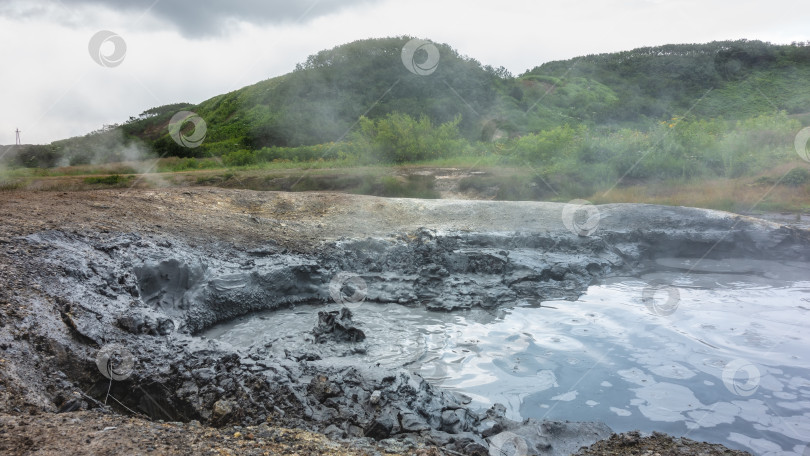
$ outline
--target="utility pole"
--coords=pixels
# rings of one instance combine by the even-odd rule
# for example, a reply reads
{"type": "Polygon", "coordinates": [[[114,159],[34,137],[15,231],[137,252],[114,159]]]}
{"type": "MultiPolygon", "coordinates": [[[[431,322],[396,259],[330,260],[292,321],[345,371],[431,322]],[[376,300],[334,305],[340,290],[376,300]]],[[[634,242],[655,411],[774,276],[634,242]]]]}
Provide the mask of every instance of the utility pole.
{"type": "Polygon", "coordinates": [[[18,127],[15,131],[16,135],[16,145],[21,145],[21,143],[20,134],[21,132],[18,127]]]}

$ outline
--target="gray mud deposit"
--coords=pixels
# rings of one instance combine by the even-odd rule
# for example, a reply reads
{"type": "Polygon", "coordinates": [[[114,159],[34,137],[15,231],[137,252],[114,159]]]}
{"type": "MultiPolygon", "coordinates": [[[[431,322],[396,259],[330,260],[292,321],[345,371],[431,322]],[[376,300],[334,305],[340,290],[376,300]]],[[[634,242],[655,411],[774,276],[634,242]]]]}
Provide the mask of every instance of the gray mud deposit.
{"type": "Polygon", "coordinates": [[[166,234],[42,232],[10,240],[10,256],[40,294],[29,299],[38,316],[26,320],[17,337],[5,326],[3,340],[7,355],[29,369],[20,369],[20,377],[30,381],[31,401],[49,409],[71,410],[92,407],[105,400],[108,386],[116,408],[144,413],[155,419],[178,421],[198,420],[216,425],[273,422],[315,429],[337,438],[414,439],[430,442],[464,454],[485,454],[501,445],[526,446],[526,454],[566,454],[611,434],[606,424],[528,421],[519,423],[505,419],[503,406],[495,405],[485,413],[471,409],[467,398],[437,389],[413,372],[368,365],[317,362],[348,347],[346,340],[358,340],[365,328],[352,326],[350,314],[323,315],[314,331],[315,343],[302,344],[295,350],[273,351],[272,342],[262,342],[242,351],[198,335],[212,326],[240,316],[302,304],[331,303],[330,282],[341,271],[358,275],[368,287],[363,291],[365,303],[394,303],[447,312],[474,307],[489,309],[512,306],[518,300],[539,303],[546,300],[577,299],[595,279],[633,272],[641,262],[659,257],[687,256],[711,259],[755,258],[810,261],[810,236],[805,232],[717,212],[649,206],[603,208],[603,225],[592,236],[578,236],[561,228],[531,232],[435,230],[384,233],[369,238],[326,241],[305,252],[289,251],[270,242],[262,248],[245,249],[227,243],[199,245],[166,234]],[[110,383],[95,366],[98,350],[115,343],[135,362],[132,372],[110,383]],[[71,394],[80,389],[87,395],[71,394]]]}

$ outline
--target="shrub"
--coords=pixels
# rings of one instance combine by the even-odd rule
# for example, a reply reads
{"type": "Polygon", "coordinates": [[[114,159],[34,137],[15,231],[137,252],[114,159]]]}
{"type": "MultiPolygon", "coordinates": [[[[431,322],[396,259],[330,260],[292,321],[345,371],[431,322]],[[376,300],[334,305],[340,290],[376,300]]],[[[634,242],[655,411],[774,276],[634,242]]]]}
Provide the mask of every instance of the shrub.
{"type": "Polygon", "coordinates": [[[365,156],[366,161],[377,161],[399,163],[427,160],[457,155],[462,153],[467,143],[461,138],[458,127],[462,117],[458,116],[452,121],[435,127],[428,117],[423,115],[418,120],[406,114],[392,113],[384,118],[375,120],[362,117],[359,122],[359,128],[353,135],[354,139],[365,156]]]}
{"type": "Polygon", "coordinates": [[[536,133],[530,134],[513,140],[513,154],[515,157],[535,163],[551,163],[564,158],[574,152],[578,146],[578,130],[572,127],[567,125],[536,133]]]}
{"type": "Polygon", "coordinates": [[[222,160],[225,165],[230,167],[239,166],[245,166],[255,164],[258,162],[256,155],[253,151],[247,150],[242,149],[228,153],[222,157],[222,160]]]}
{"type": "Polygon", "coordinates": [[[797,167],[792,169],[786,174],[782,180],[782,183],[787,186],[796,187],[804,185],[810,182],[810,172],[806,169],[797,167]]]}
{"type": "Polygon", "coordinates": [[[116,185],[124,184],[135,176],[122,176],[118,174],[112,174],[114,175],[95,177],[88,177],[83,180],[87,184],[116,185]]]}

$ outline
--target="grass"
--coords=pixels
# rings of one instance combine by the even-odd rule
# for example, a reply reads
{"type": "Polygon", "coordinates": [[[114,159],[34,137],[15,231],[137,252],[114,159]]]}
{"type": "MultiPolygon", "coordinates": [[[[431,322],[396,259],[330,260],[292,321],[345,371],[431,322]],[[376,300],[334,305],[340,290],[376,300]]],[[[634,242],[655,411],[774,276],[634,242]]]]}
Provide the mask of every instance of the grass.
{"type": "Polygon", "coordinates": [[[393,171],[389,168],[354,168],[342,170],[329,169],[295,170],[274,170],[270,172],[263,170],[249,169],[231,170],[224,173],[214,173],[194,177],[193,184],[197,185],[247,189],[262,191],[333,191],[377,196],[419,198],[440,198],[439,193],[434,190],[435,177],[431,176],[409,175],[402,177],[389,175],[393,171]]]}
{"type": "Polygon", "coordinates": [[[435,180],[435,176],[413,175],[409,175],[405,177],[389,176],[384,176],[378,179],[374,182],[367,181],[360,187],[351,192],[354,193],[387,197],[417,198],[428,199],[436,199],[440,198],[440,194],[434,189],[435,180]]]}
{"type": "Polygon", "coordinates": [[[486,174],[467,177],[460,180],[458,189],[462,192],[475,192],[486,195],[490,195],[497,200],[515,201],[530,200],[554,200],[557,195],[536,176],[523,172],[518,172],[510,174],[504,174],[499,170],[493,170],[486,174]]]}
{"type": "Polygon", "coordinates": [[[464,178],[459,183],[459,190],[463,192],[475,192],[492,197],[497,200],[522,200],[565,201],[576,198],[582,198],[597,204],[616,203],[641,203],[698,207],[736,212],[775,211],[780,212],[810,212],[810,170],[804,162],[784,164],[773,168],[762,175],[732,179],[725,178],[703,179],[676,179],[627,182],[609,191],[604,190],[588,191],[587,185],[578,186],[574,183],[562,182],[554,176],[541,177],[528,170],[513,169],[506,173],[504,168],[484,168],[484,174],[464,178]]]}
{"type": "Polygon", "coordinates": [[[84,165],[50,168],[17,168],[7,169],[4,173],[5,177],[13,178],[58,177],[73,176],[111,174],[137,174],[142,167],[143,162],[124,162],[120,163],[97,165],[84,165]]]}
{"type": "Polygon", "coordinates": [[[107,176],[89,177],[83,179],[84,183],[92,185],[97,184],[111,186],[123,186],[129,183],[135,176],[130,175],[128,176],[123,176],[118,174],[115,174],[107,176]]]}
{"type": "Polygon", "coordinates": [[[217,158],[189,158],[170,157],[157,160],[154,167],[154,171],[158,173],[170,173],[186,171],[209,169],[216,169],[224,167],[221,160],[217,158]]]}
{"type": "Polygon", "coordinates": [[[15,180],[17,181],[0,182],[0,192],[4,192],[18,190],[26,187],[25,181],[20,180],[15,180]]]}
{"type": "Polygon", "coordinates": [[[783,212],[810,212],[810,185],[806,184],[801,187],[756,183],[756,179],[721,179],[690,183],[686,185],[664,184],[655,185],[647,184],[615,189],[607,195],[596,194],[590,200],[595,203],[642,203],[698,207],[736,212],[774,211],[783,212]]]}
{"type": "Polygon", "coordinates": [[[385,164],[358,166],[349,160],[320,160],[312,162],[274,162],[227,168],[217,159],[187,159],[171,158],[141,162],[132,162],[93,166],[86,165],[42,170],[25,169],[7,170],[0,177],[0,191],[13,191],[22,189],[63,191],[126,187],[134,185],[150,187],[185,186],[211,186],[269,191],[332,191],[390,197],[439,198],[434,175],[420,175],[423,169],[452,168],[477,172],[459,181],[458,190],[474,197],[499,200],[567,201],[578,197],[597,203],[644,203],[700,207],[738,212],[763,211],[810,212],[810,165],[798,160],[780,164],[758,174],[739,178],[704,178],[657,180],[625,179],[623,183],[605,194],[607,187],[585,179],[573,179],[570,175],[549,173],[541,175],[530,167],[516,167],[502,164],[498,156],[479,157],[468,155],[400,165],[385,164]],[[137,179],[133,171],[150,169],[154,172],[137,179]]]}

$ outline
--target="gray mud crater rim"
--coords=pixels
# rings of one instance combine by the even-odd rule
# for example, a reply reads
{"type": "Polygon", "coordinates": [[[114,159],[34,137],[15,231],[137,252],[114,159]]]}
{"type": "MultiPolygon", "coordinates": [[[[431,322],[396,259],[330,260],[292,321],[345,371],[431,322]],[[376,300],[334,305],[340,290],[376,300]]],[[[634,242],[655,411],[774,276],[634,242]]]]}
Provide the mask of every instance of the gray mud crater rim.
{"type": "Polygon", "coordinates": [[[507,204],[497,210],[511,212],[510,221],[540,216],[542,229],[515,231],[489,229],[504,224],[503,219],[483,217],[479,227],[469,221],[493,209],[494,205],[413,201],[392,201],[428,221],[438,219],[440,211],[466,214],[451,224],[423,224],[439,230],[406,228],[368,233],[370,237],[338,239],[292,251],[272,243],[246,248],[226,243],[199,245],[179,236],[113,232],[80,234],[55,230],[39,232],[11,240],[17,248],[38,251],[37,255],[13,257],[20,269],[32,271],[31,280],[43,295],[32,304],[41,311],[39,320],[28,328],[53,355],[51,384],[78,385],[88,396],[43,393],[44,406],[64,410],[95,406],[107,390],[124,407],[160,419],[176,421],[198,420],[213,424],[275,422],[322,431],[333,437],[417,438],[460,452],[487,451],[489,438],[509,430],[528,441],[529,454],[565,454],[611,434],[605,424],[526,421],[521,424],[506,418],[506,408],[496,404],[484,411],[470,406],[470,399],[436,387],[408,369],[319,362],[331,353],[345,349],[346,336],[358,343],[350,315],[327,317],[313,343],[279,352],[273,349],[272,337],[244,350],[199,335],[220,323],[257,312],[331,302],[330,280],[341,271],[358,275],[366,284],[364,305],[395,304],[451,313],[467,309],[495,310],[513,307],[518,301],[537,306],[546,301],[575,301],[596,281],[612,276],[632,275],[657,258],[704,257],[719,264],[738,257],[803,262],[810,260],[810,235],[806,232],[729,214],[694,209],[620,205],[599,206],[603,220],[592,236],[577,236],[561,226],[558,206],[507,204]],[[113,342],[128,348],[134,358],[134,369],[125,380],[110,382],[95,369],[96,351],[113,342]],[[526,214],[525,207],[539,208],[536,214],[526,214]]]}

